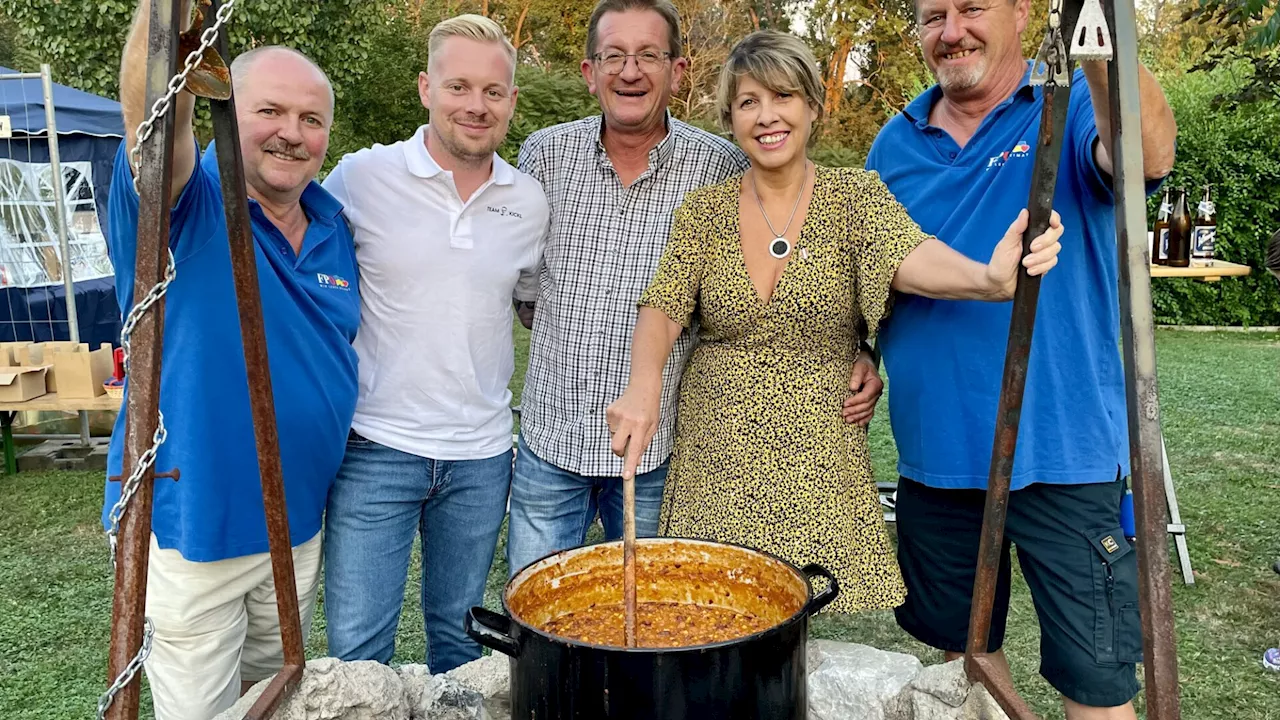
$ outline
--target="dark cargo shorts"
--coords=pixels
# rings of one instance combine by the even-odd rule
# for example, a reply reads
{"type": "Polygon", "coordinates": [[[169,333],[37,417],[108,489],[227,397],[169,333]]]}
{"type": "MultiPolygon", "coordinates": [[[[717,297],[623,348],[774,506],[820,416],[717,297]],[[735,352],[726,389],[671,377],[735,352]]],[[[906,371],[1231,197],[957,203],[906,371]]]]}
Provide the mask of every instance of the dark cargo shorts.
{"type": "MultiPolygon", "coordinates": [[[[992,653],[1003,645],[1010,590],[1010,541],[1017,546],[1019,563],[1031,591],[1041,630],[1041,675],[1064,696],[1085,706],[1112,707],[1128,702],[1140,691],[1134,666],[1142,657],[1136,554],[1120,528],[1119,513],[1123,480],[1085,485],[1034,484],[1011,493],[988,648],[992,653]]],[[[903,478],[899,485],[896,506],[899,562],[908,590],[906,602],[895,611],[899,625],[918,640],[945,651],[963,652],[965,648],[986,491],[937,489],[903,478]]]]}

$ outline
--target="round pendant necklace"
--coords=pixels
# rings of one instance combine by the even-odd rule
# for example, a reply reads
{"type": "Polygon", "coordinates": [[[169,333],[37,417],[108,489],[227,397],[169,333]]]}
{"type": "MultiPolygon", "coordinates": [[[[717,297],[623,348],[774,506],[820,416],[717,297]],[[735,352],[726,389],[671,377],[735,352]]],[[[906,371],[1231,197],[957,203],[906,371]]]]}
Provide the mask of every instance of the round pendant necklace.
{"type": "MultiPolygon", "coordinates": [[[[782,259],[787,257],[792,249],[791,243],[785,236],[794,218],[800,200],[803,194],[805,182],[802,181],[801,187],[794,204],[787,224],[781,232],[775,230],[765,211],[755,183],[755,177],[754,172],[751,177],[753,193],[756,198],[759,209],[769,229],[775,237],[769,244],[769,254],[776,259],[782,259]]],[[[805,181],[807,180],[808,172],[808,165],[806,161],[805,181]]]]}

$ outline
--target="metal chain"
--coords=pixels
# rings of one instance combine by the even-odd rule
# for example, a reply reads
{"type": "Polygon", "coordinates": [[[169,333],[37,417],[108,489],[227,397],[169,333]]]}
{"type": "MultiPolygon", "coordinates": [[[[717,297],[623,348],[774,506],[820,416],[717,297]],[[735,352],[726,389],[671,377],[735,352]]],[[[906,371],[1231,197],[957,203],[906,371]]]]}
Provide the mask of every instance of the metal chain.
{"type": "Polygon", "coordinates": [[[154,636],[154,624],[150,618],[146,618],[142,645],[138,653],[129,663],[121,674],[100,697],[97,706],[97,720],[103,720],[116,695],[130,683],[142,667],[145,660],[150,653],[154,636]]]}
{"type": "Polygon", "coordinates": [[[1051,84],[1061,87],[1069,86],[1071,78],[1066,66],[1068,54],[1062,37],[1061,20],[1062,0],[1050,0],[1048,26],[1045,37],[1033,62],[1030,84],[1036,86],[1051,84]]]}
{"type": "MultiPolygon", "coordinates": [[[[138,193],[141,164],[141,147],[154,133],[155,124],[170,110],[174,97],[186,87],[188,76],[200,63],[206,50],[213,46],[220,30],[230,18],[238,0],[229,0],[216,11],[215,22],[201,33],[200,45],[186,57],[182,70],[168,81],[166,93],[152,105],[150,116],[138,126],[135,134],[136,142],[130,153],[134,190],[138,193]]],[[[135,462],[130,477],[122,482],[120,497],[109,513],[108,537],[112,567],[116,568],[119,525],[124,514],[141,484],[142,476],[154,465],[156,457],[167,436],[162,412],[157,411],[157,427],[151,445],[135,462]]],[[[128,377],[132,333],[142,316],[161,300],[176,276],[176,266],[172,248],[166,244],[167,261],[164,276],[130,311],[122,327],[121,338],[125,371],[128,377]]],[[[99,699],[97,707],[97,720],[104,719],[117,694],[132,682],[150,654],[154,636],[154,623],[146,616],[142,642],[139,650],[99,699]]]]}
{"type": "Polygon", "coordinates": [[[144,471],[153,465],[160,446],[166,441],[167,431],[163,423],[163,412],[158,412],[157,430],[153,436],[152,444],[136,462],[134,470],[128,479],[122,483],[121,495],[109,513],[110,528],[107,532],[110,549],[110,555],[113,571],[116,566],[119,524],[128,505],[139,488],[144,471]]]}
{"type": "MultiPolygon", "coordinates": [[[[165,441],[167,435],[162,412],[157,412],[157,427],[152,439],[152,444],[137,460],[129,477],[122,482],[120,497],[109,513],[109,527],[107,531],[112,567],[116,566],[117,541],[120,521],[138,487],[145,472],[153,466],[160,447],[165,441]]],[[[122,327],[121,338],[125,373],[128,377],[132,345],[131,338],[133,330],[146,312],[163,298],[169,286],[176,277],[176,266],[171,248],[167,248],[167,265],[164,277],[146,296],[131,309],[122,327]]]]}
{"type": "Polygon", "coordinates": [[[152,134],[155,122],[161,118],[170,108],[173,98],[185,88],[189,74],[199,65],[205,51],[214,45],[219,30],[229,20],[238,0],[227,0],[216,12],[214,24],[202,32],[200,45],[186,57],[183,69],[169,81],[166,94],[153,103],[150,116],[136,130],[136,142],[130,154],[130,161],[134,171],[134,187],[136,192],[138,186],[138,178],[141,161],[141,146],[152,134]]]}

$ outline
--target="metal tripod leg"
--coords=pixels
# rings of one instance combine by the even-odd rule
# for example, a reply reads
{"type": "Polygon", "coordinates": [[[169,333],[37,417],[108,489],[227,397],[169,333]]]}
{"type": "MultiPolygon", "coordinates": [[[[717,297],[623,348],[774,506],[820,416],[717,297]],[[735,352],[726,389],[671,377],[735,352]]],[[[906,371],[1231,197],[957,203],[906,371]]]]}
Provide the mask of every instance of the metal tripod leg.
{"type": "Polygon", "coordinates": [[[1176,550],[1179,560],[1181,572],[1185,584],[1190,585],[1195,583],[1186,540],[1186,528],[1181,519],[1163,436],[1161,435],[1161,446],[1163,465],[1163,474],[1167,505],[1169,514],[1168,532],[1174,536],[1176,550]]]}

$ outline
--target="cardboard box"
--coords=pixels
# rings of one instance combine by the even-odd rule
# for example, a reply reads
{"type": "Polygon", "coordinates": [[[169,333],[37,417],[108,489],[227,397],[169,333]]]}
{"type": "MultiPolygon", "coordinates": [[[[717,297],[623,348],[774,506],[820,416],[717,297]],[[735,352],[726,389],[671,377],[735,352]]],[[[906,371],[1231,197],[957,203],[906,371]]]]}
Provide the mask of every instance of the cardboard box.
{"type": "Polygon", "coordinates": [[[58,349],[52,356],[53,373],[57,375],[57,392],[60,399],[91,399],[106,393],[103,383],[112,376],[113,366],[112,345],[104,342],[98,350],[90,350],[88,344],[80,344],[72,349],[58,349]]]}
{"type": "Polygon", "coordinates": [[[46,374],[49,368],[43,367],[14,367],[0,368],[0,402],[21,402],[38,397],[46,393],[46,374]]]}
{"type": "Polygon", "coordinates": [[[59,391],[54,360],[55,355],[64,352],[73,352],[81,348],[87,349],[87,344],[78,343],[67,341],[52,341],[40,343],[28,343],[14,349],[15,366],[26,367],[46,366],[49,368],[46,377],[46,391],[55,392],[59,391]]]}

